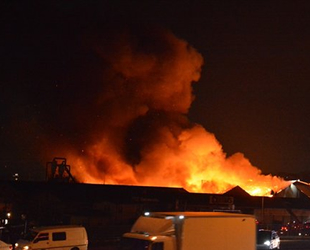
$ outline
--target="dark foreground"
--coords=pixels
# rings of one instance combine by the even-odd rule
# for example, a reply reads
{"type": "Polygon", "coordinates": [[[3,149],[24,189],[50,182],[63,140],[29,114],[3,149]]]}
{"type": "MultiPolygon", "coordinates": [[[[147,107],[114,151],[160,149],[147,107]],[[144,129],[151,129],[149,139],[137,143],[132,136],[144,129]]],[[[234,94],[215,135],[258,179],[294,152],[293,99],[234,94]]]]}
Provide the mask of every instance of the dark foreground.
{"type": "Polygon", "coordinates": [[[281,249],[286,250],[297,250],[310,249],[310,238],[308,237],[289,237],[285,238],[281,238],[281,249]]]}
{"type": "MultiPolygon", "coordinates": [[[[310,248],[310,237],[305,238],[299,237],[287,237],[283,238],[282,236],[281,241],[281,245],[280,249],[285,250],[309,250],[310,248]]],[[[89,249],[90,250],[117,250],[118,248],[118,241],[117,241],[104,245],[106,246],[98,246],[94,247],[90,246],[89,249]]]]}

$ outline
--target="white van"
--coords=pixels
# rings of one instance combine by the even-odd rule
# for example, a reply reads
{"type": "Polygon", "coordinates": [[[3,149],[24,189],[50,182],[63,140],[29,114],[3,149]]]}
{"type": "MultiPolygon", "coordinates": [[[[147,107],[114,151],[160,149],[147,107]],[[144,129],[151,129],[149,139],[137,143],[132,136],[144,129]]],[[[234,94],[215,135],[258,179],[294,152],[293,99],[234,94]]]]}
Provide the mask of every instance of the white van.
{"type": "Polygon", "coordinates": [[[15,250],[28,250],[45,249],[66,250],[87,250],[88,246],[88,240],[87,233],[85,228],[81,226],[74,226],[71,225],[67,226],[55,226],[35,228],[29,231],[29,233],[25,234],[23,238],[17,241],[15,245],[15,250]]]}

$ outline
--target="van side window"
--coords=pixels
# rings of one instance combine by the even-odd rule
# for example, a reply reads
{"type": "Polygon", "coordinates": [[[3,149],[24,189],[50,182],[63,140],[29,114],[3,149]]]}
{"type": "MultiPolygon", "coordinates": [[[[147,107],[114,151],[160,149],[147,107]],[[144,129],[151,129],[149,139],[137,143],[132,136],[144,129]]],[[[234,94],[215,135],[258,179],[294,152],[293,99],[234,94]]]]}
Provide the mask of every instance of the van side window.
{"type": "Polygon", "coordinates": [[[163,242],[155,242],[157,243],[153,243],[152,246],[152,250],[163,250],[164,249],[163,246],[163,242]]]}
{"type": "Polygon", "coordinates": [[[41,235],[40,233],[34,241],[34,243],[36,243],[40,241],[44,241],[48,240],[48,233],[41,233],[41,235]]]}
{"type": "Polygon", "coordinates": [[[61,241],[66,240],[66,233],[64,232],[54,232],[56,233],[52,233],[52,240],[55,241],[61,241]]]}

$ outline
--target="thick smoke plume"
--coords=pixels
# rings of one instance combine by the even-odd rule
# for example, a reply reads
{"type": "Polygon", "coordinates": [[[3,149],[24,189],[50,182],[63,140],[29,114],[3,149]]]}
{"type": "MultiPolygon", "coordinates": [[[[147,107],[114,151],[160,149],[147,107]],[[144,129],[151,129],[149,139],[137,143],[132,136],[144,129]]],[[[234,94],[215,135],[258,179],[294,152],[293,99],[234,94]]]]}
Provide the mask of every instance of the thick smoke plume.
{"type": "Polygon", "coordinates": [[[261,175],[261,171],[253,165],[240,152],[227,158],[215,136],[207,131],[200,125],[191,123],[186,116],[193,101],[192,85],[199,80],[203,59],[201,55],[185,41],[178,38],[169,32],[160,29],[139,31],[110,34],[108,39],[104,37],[96,37],[96,42],[92,43],[101,66],[102,73],[96,93],[86,99],[80,100],[80,105],[74,106],[77,112],[72,112],[71,118],[84,134],[84,139],[77,142],[81,144],[77,147],[68,143],[55,147],[55,151],[66,157],[72,166],[72,173],[80,182],[97,183],[183,187],[189,191],[222,193],[238,185],[252,194],[264,195],[272,190],[276,191],[287,185],[281,178],[261,175]]]}

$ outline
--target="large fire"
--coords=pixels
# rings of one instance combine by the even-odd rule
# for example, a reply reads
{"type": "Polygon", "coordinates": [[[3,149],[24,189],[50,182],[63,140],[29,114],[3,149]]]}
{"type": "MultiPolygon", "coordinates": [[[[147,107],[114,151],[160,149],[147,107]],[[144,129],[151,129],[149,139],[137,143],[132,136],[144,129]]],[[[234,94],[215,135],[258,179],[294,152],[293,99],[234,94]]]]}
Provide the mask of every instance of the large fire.
{"type": "Polygon", "coordinates": [[[182,187],[191,192],[222,193],[238,185],[252,195],[268,195],[272,191],[276,192],[289,185],[284,179],[269,175],[262,175],[260,170],[251,164],[249,160],[240,153],[227,157],[215,136],[200,125],[191,123],[186,116],[194,98],[192,92],[192,83],[199,80],[203,59],[201,55],[186,42],[165,31],[158,30],[140,35],[134,35],[127,33],[118,36],[114,39],[96,46],[96,50],[105,64],[102,81],[102,93],[98,93],[95,106],[100,112],[98,121],[83,121],[95,124],[88,127],[93,129],[91,139],[79,148],[65,147],[62,153],[70,161],[70,165],[74,166],[71,171],[80,182],[91,183],[178,187],[182,187]]]}

